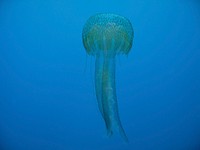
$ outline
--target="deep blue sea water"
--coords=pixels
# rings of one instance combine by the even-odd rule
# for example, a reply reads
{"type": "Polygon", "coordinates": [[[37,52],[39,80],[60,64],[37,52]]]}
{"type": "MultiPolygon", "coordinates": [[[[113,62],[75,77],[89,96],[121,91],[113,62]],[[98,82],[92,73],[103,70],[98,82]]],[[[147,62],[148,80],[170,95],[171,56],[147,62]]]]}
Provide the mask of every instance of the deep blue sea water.
{"type": "Polygon", "coordinates": [[[196,0],[97,0],[92,1],[86,0],[50,0],[46,1],[36,0],[0,0],[0,150],[200,150],[200,1],[196,0]],[[123,126],[129,139],[129,144],[125,143],[117,134],[110,138],[106,136],[105,125],[97,106],[94,87],[94,64],[95,58],[87,55],[82,43],[82,28],[87,19],[92,15],[106,12],[115,13],[126,17],[131,21],[135,33],[133,45],[129,56],[116,56],[116,86],[120,115],[123,126]]]}

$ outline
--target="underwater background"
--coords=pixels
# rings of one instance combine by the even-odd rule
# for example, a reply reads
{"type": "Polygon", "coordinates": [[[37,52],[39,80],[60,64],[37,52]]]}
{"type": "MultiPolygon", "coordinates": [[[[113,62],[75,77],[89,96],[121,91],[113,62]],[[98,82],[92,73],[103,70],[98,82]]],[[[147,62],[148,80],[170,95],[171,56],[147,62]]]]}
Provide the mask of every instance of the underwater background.
{"type": "Polygon", "coordinates": [[[200,1],[196,0],[108,0],[96,0],[92,1],[86,0],[50,0],[46,1],[34,0],[0,0],[0,150],[170,150],[200,150],[200,1]],[[87,55],[82,43],[82,32],[83,26],[89,17],[97,13],[104,13],[107,12],[118,14],[129,19],[133,25],[134,33],[133,46],[128,56],[120,55],[116,57],[116,87],[120,117],[130,143],[125,143],[116,133],[110,139],[106,135],[106,128],[97,106],[94,85],[94,64],[95,58],[87,55]]]}

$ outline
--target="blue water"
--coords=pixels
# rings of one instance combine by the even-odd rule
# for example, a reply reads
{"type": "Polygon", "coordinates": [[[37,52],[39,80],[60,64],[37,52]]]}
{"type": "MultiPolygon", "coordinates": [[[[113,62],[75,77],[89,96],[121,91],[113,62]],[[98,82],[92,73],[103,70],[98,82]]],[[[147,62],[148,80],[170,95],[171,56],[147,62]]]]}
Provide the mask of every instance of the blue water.
{"type": "Polygon", "coordinates": [[[93,1],[85,0],[61,0],[35,1],[27,0],[0,0],[0,150],[200,150],[200,2],[196,0],[125,0],[97,0],[93,1]],[[95,59],[91,56],[87,56],[83,46],[81,37],[83,25],[90,16],[101,12],[109,12],[119,14],[129,19],[133,25],[135,35],[132,49],[128,57],[118,55],[116,65],[116,84],[120,116],[124,128],[129,139],[128,145],[116,134],[111,139],[106,136],[105,125],[97,106],[94,87],[94,63],[95,59]]]}

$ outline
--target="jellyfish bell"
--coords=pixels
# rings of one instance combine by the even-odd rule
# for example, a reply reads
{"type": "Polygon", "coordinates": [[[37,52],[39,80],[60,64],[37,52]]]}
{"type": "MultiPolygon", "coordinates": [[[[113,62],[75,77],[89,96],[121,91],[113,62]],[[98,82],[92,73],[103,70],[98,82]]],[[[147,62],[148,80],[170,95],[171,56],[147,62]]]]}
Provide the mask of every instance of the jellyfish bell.
{"type": "Polygon", "coordinates": [[[99,53],[99,51],[103,51],[107,52],[109,51],[115,55],[120,53],[124,54],[128,54],[132,46],[133,38],[133,29],[131,24],[129,20],[124,17],[114,14],[99,14],[92,16],[89,18],[84,26],[82,36],[84,46],[88,54],[93,55],[95,55],[99,53]]]}
{"type": "Polygon", "coordinates": [[[127,55],[131,49],[133,40],[133,29],[131,24],[129,20],[124,17],[114,14],[104,13],[106,14],[98,14],[93,16],[88,19],[83,28],[82,36],[83,44],[85,48],[87,53],[96,57],[95,68],[95,86],[96,96],[98,104],[99,109],[103,118],[105,122],[106,127],[108,136],[111,136],[116,129],[119,132],[125,141],[128,141],[128,139],[123,128],[119,117],[117,101],[115,82],[115,56],[122,53],[127,55]]]}

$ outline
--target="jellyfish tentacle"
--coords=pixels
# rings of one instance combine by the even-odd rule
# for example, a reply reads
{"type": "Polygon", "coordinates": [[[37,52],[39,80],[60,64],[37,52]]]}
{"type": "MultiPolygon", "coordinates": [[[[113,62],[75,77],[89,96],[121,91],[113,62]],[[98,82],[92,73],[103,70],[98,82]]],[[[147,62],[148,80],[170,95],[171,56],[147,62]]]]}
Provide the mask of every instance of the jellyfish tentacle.
{"type": "Polygon", "coordinates": [[[102,103],[102,80],[103,64],[103,57],[101,53],[99,53],[96,55],[95,68],[95,84],[96,96],[98,104],[99,109],[104,120],[104,118],[102,103]]]}

